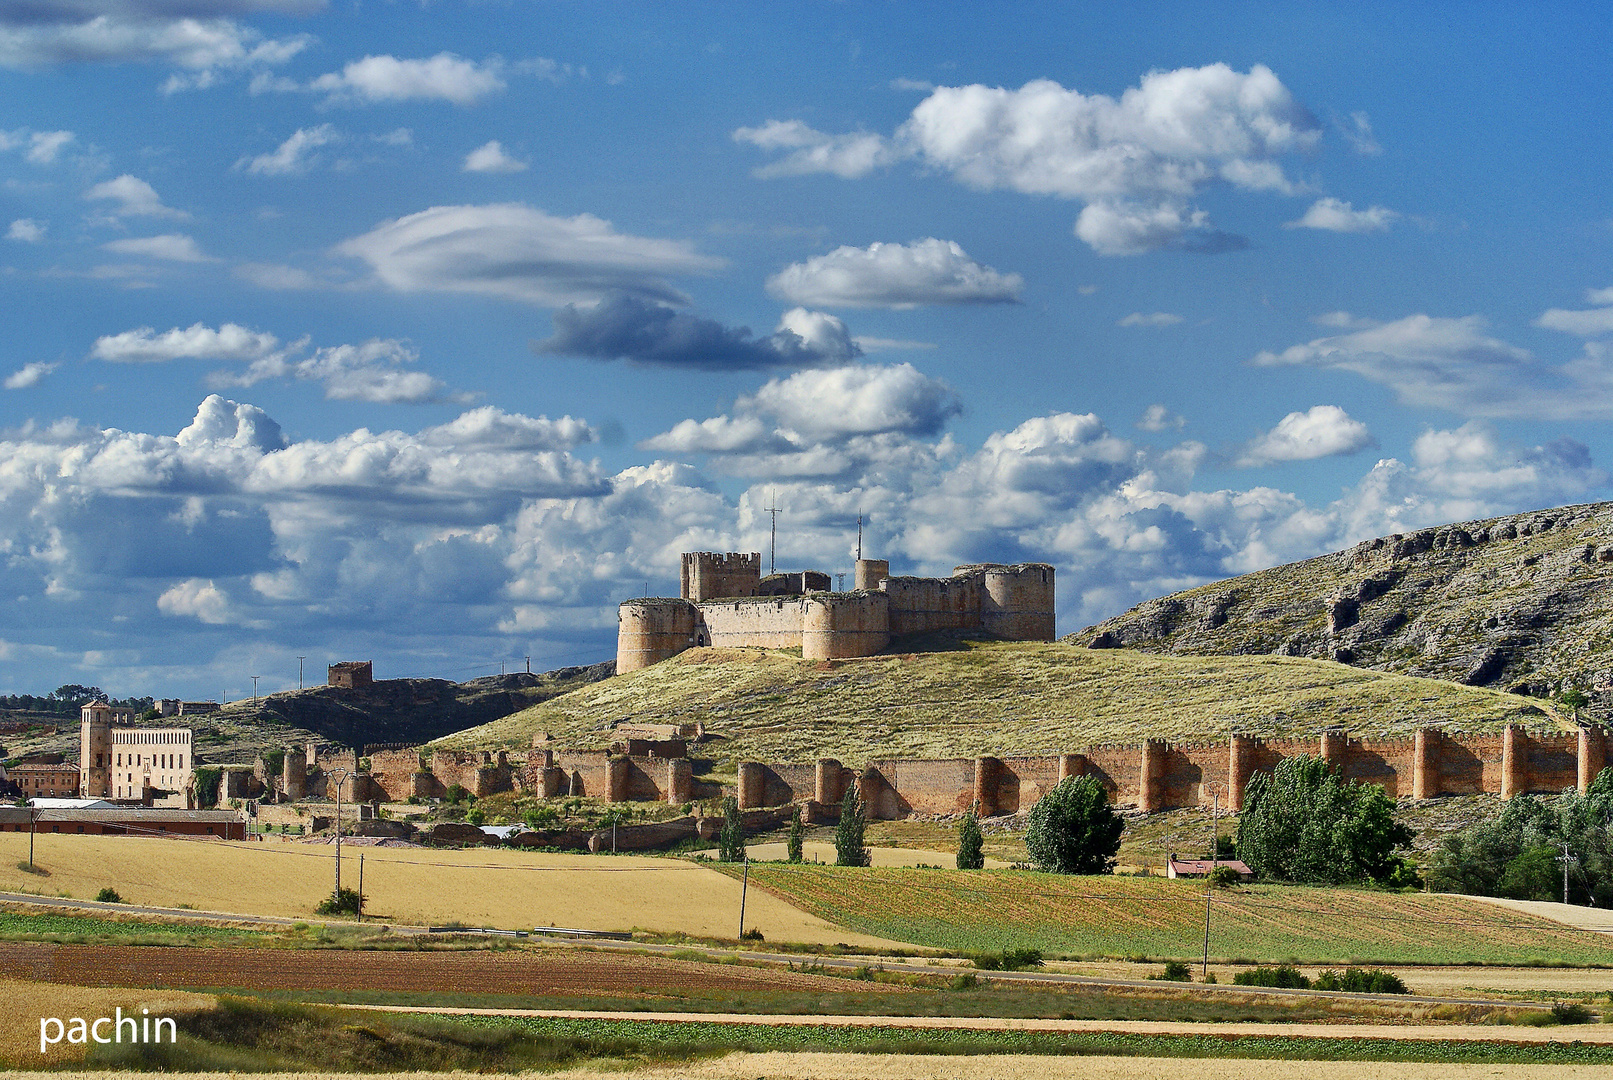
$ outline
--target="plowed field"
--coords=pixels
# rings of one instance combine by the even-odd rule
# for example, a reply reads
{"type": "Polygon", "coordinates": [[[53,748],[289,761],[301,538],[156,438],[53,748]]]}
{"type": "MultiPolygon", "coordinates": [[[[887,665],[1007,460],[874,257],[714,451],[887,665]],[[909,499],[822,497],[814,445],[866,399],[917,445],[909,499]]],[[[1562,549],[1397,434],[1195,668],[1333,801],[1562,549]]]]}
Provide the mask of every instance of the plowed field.
{"type": "MultiPolygon", "coordinates": [[[[361,952],[0,943],[0,977],[75,985],[181,989],[206,988],[257,990],[359,990],[550,995],[658,996],[677,993],[784,990],[845,992],[846,980],[783,971],[712,964],[658,957],[563,951],[481,952],[361,952]]],[[[858,983],[859,992],[884,989],[880,984],[858,983]]]]}

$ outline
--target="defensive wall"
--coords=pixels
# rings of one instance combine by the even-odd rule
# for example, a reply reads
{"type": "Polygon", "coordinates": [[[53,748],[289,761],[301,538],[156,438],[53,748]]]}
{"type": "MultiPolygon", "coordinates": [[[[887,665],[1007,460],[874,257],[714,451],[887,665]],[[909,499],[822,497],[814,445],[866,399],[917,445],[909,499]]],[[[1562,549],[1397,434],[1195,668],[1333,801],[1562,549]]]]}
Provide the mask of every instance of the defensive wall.
{"type": "Polygon", "coordinates": [[[892,636],[946,630],[981,630],[1006,640],[1053,640],[1055,633],[1055,571],[1049,564],[975,564],[957,567],[948,578],[890,577],[886,560],[857,560],[851,592],[827,592],[828,576],[814,571],[760,577],[760,554],[693,552],[682,556],[681,597],[634,598],[619,605],[617,674],[638,670],[697,646],[800,648],[805,659],[839,659],[874,655],[887,646],[892,636]]]}

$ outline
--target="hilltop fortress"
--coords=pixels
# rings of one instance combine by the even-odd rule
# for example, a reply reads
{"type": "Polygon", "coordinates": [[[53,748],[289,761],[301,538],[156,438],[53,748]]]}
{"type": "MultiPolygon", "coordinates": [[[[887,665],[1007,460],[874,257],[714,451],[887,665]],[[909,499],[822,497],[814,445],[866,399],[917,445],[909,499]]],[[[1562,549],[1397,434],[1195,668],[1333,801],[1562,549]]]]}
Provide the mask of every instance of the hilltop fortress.
{"type": "Polygon", "coordinates": [[[616,673],[622,674],[644,668],[696,646],[800,648],[804,659],[828,660],[876,655],[894,636],[942,630],[979,630],[1010,641],[1052,641],[1055,635],[1054,568],[1045,563],[964,565],[945,578],[890,576],[888,560],[857,559],[852,592],[830,592],[828,575],[814,571],[761,575],[759,554],[692,552],[682,555],[680,598],[637,598],[620,604],[616,673]]]}

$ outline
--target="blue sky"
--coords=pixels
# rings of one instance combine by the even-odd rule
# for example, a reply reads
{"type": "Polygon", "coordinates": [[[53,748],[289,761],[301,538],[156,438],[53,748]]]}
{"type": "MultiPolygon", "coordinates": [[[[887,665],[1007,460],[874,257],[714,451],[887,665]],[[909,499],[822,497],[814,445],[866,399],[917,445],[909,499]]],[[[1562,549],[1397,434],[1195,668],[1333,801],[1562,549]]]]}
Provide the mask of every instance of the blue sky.
{"type": "Polygon", "coordinates": [[[1061,633],[1153,595],[1426,524],[1608,497],[1613,381],[1608,16],[1604,6],[1388,5],[1098,7],[955,4],[670,5],[257,0],[0,0],[0,563],[0,686],[37,693],[71,680],[126,694],[233,696],[296,685],[296,660],[376,659],[378,674],[468,677],[511,663],[545,668],[611,656],[619,600],[675,590],[681,550],[766,550],[768,498],[781,507],[779,565],[849,572],[860,509],[869,553],[923,574],[976,560],[1045,560],[1058,566],[1061,633]]]}

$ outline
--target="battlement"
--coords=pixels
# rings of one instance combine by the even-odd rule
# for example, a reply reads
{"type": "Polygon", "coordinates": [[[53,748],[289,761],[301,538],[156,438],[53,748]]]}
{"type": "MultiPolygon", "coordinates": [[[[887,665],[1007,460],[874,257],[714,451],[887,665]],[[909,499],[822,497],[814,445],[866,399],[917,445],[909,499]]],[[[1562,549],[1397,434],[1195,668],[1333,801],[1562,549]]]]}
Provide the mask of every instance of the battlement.
{"type": "Polygon", "coordinates": [[[680,579],[680,594],[682,598],[694,602],[717,598],[754,596],[758,594],[761,580],[760,553],[741,553],[689,552],[682,555],[680,579]]]}

